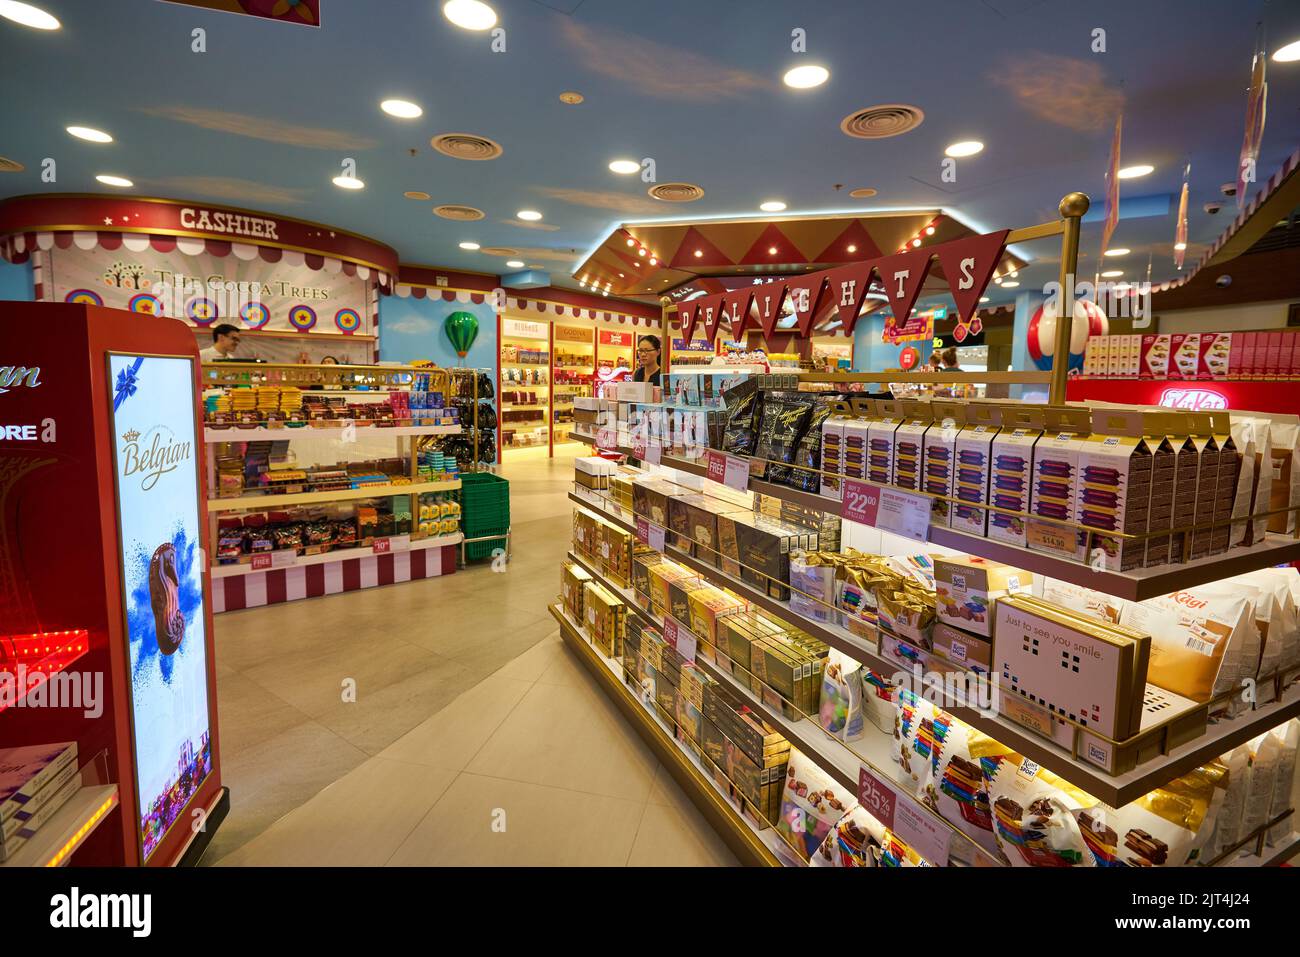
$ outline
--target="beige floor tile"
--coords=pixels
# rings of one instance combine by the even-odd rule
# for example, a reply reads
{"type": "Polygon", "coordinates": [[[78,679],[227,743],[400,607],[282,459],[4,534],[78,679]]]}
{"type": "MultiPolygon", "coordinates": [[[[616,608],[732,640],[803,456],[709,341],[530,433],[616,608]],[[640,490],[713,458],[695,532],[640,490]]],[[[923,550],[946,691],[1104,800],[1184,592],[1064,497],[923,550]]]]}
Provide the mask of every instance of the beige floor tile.
{"type": "Polygon", "coordinates": [[[220,753],[225,761],[249,749],[270,740],[286,730],[311,720],[310,716],[282,700],[249,678],[234,670],[217,676],[219,739],[220,753]]]}
{"type": "Polygon", "coordinates": [[[470,772],[644,802],[648,796],[656,762],[652,754],[601,691],[593,687],[542,684],[538,682],[529,691],[466,768],[470,772]]]}
{"type": "Polygon", "coordinates": [[[626,861],[645,805],[638,802],[462,772],[388,862],[392,866],[622,866],[626,861]],[[493,830],[493,824],[502,820],[504,811],[504,831],[493,830]]]}
{"type": "Polygon", "coordinates": [[[222,771],[223,782],[231,791],[231,811],[215,835],[204,857],[204,863],[214,862],[248,842],[285,814],[302,805],[321,790],[364,762],[368,756],[320,724],[308,721],[223,760],[222,771]]]}
{"type": "Polygon", "coordinates": [[[657,768],[649,796],[647,800],[651,803],[674,806],[678,808],[693,807],[692,803],[680,786],[665,767],[661,763],[657,768]]]}
{"type": "MultiPolygon", "coordinates": [[[[409,623],[398,631],[402,639],[430,652],[450,658],[456,658],[499,645],[513,634],[531,627],[538,640],[545,632],[536,630],[543,622],[552,620],[542,603],[525,604],[503,601],[499,596],[486,594],[450,607],[443,607],[427,618],[409,623]]],[[[531,646],[518,649],[520,653],[531,646]]]]}
{"type": "Polygon", "coordinates": [[[378,866],[384,864],[407,838],[455,779],[455,771],[378,758],[371,758],[271,825],[264,833],[219,862],[222,866],[378,866]]]}
{"type": "Polygon", "coordinates": [[[462,770],[516,706],[531,686],[531,682],[505,677],[500,672],[466,691],[441,710],[401,737],[381,752],[380,757],[428,766],[457,770],[462,770]]]}
{"type": "Polygon", "coordinates": [[[690,866],[712,867],[719,866],[739,866],[738,860],[717,835],[692,808],[686,814],[675,805],[647,804],[627,862],[628,866],[653,867],[671,866],[675,867],[690,866]]]}
{"type": "Polygon", "coordinates": [[[481,678],[496,673],[507,663],[530,650],[545,638],[556,633],[556,624],[548,614],[545,620],[511,630],[475,647],[456,654],[453,660],[464,666],[471,675],[481,678]]]}
{"type": "Polygon", "coordinates": [[[561,656],[568,655],[557,628],[553,627],[551,633],[527,651],[517,657],[496,672],[495,676],[506,677],[526,682],[530,684],[538,679],[551,663],[561,656]]]}
{"type": "Polygon", "coordinates": [[[565,646],[565,653],[555,658],[546,670],[536,679],[542,683],[585,687],[600,691],[594,684],[594,679],[583,664],[565,646]]]}

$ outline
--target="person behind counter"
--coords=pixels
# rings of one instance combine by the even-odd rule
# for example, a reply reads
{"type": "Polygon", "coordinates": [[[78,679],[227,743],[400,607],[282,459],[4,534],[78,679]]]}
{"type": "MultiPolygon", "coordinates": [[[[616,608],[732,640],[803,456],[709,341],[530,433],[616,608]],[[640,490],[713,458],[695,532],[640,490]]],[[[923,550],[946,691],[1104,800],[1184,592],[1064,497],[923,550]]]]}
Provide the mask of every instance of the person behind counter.
{"type": "Polygon", "coordinates": [[[238,327],[227,323],[216,325],[212,332],[213,345],[200,351],[201,362],[225,361],[234,361],[236,358],[234,354],[240,344],[240,331],[238,327]]]}
{"type": "Polygon", "coordinates": [[[961,371],[957,355],[957,351],[955,347],[950,346],[942,350],[940,356],[944,372],[957,372],[961,371]]]}
{"type": "Polygon", "coordinates": [[[642,336],[637,348],[638,367],[631,378],[633,382],[646,382],[660,387],[661,383],[660,361],[661,345],[659,338],[653,335],[642,336]]]}

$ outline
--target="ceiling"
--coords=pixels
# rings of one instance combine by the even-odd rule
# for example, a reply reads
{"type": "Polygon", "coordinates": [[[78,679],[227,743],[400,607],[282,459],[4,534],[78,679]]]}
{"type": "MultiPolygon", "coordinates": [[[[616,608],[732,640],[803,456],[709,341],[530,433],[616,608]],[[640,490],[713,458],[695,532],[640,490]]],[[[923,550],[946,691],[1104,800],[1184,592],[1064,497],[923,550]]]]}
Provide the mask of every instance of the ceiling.
{"type": "MultiPolygon", "coordinates": [[[[1076,189],[1091,194],[1098,212],[1115,114],[1124,107],[1123,164],[1152,163],[1154,174],[1122,183],[1122,217],[1112,242],[1134,252],[1105,266],[1125,269],[1125,279],[1144,279],[1150,252],[1156,282],[1178,276],[1171,259],[1176,198],[1186,160],[1192,168],[1188,264],[1231,222],[1231,202],[1217,217],[1201,210],[1235,174],[1257,21],[1270,50],[1300,37],[1300,4],[1259,0],[1093,0],[944,0],[895,6],[836,0],[805,5],[759,0],[742,5],[692,0],[491,0],[506,31],[504,52],[492,52],[490,36],[451,26],[434,0],[323,0],[319,29],[159,2],[105,3],[100,0],[30,0],[61,19],[62,30],[42,33],[0,19],[0,58],[8,81],[0,153],[27,166],[23,172],[0,173],[0,197],[41,192],[102,192],[96,173],[128,176],[136,194],[209,200],[329,223],[388,242],[406,262],[497,274],[511,257],[548,270],[555,285],[578,286],[571,274],[620,224],[759,216],[760,201],[783,200],[789,216],[937,209],[979,232],[1052,220],[1061,196],[1076,189]],[[852,139],[839,129],[845,116],[878,104],[910,104],[925,112],[922,124],[902,135],[877,140],[852,139]],[[657,183],[696,183],[705,195],[690,204],[652,200],[639,176],[610,173],[613,158],[654,159],[657,183]],[[499,159],[467,162],[434,152],[429,138],[454,131],[488,137],[505,150],[499,159]],[[784,70],[810,60],[830,68],[829,83],[803,92],[782,85],[784,70]],[[941,178],[945,146],[971,138],[987,144],[980,155],[957,161],[955,183],[941,178]],[[425,108],[419,120],[396,120],[377,109],[388,96],[412,100],[425,108]],[[438,204],[463,204],[486,212],[478,222],[451,222],[430,212],[438,204]],[[116,142],[98,146],[66,135],[68,124],[107,129],[116,142]],[[348,192],[330,184],[349,157],[366,188],[348,192]],[[807,54],[791,53],[791,30],[806,31],[807,54]],[[57,182],[41,182],[46,157],[57,160],[57,182]],[[191,51],[193,29],[206,30],[206,52],[191,51]],[[521,208],[542,211],[539,224],[517,220],[521,208]],[[1106,53],[1091,50],[1096,28],[1105,29],[1106,53]],[[586,97],[578,106],[560,102],[569,89],[586,97]],[[862,186],[879,191],[867,200],[847,196],[862,186]],[[407,200],[404,191],[426,191],[430,200],[407,200]],[[495,252],[461,250],[469,240],[495,252]]],[[[1262,182],[1297,145],[1300,63],[1269,62],[1268,120],[1259,165],[1262,182]]],[[[1054,243],[1028,244],[1022,289],[1053,279],[1054,243]]],[[[1084,223],[1080,272],[1090,276],[1099,260],[1100,222],[1084,223]]],[[[990,286],[995,303],[1015,293],[990,286]]]]}

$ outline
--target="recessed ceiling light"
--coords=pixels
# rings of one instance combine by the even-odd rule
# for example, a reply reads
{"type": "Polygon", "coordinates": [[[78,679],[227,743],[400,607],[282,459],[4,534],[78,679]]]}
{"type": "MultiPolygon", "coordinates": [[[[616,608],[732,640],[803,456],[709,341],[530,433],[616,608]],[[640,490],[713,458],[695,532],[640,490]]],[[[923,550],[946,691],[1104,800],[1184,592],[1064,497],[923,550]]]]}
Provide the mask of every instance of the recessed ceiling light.
{"type": "Polygon", "coordinates": [[[105,185],[123,188],[129,188],[134,185],[131,180],[118,176],[106,174],[100,174],[95,177],[97,181],[105,185]]]}
{"type": "Polygon", "coordinates": [[[816,87],[826,82],[829,77],[828,69],[818,65],[806,65],[790,69],[784,75],[783,80],[786,85],[798,89],[804,89],[816,87]]]}
{"type": "Polygon", "coordinates": [[[379,104],[384,112],[395,117],[407,119],[418,118],[423,114],[423,109],[418,105],[409,101],[398,99],[386,99],[379,104]]]}
{"type": "Polygon", "coordinates": [[[480,249],[480,244],[470,241],[463,241],[458,244],[461,249],[473,251],[480,249]]]}
{"type": "Polygon", "coordinates": [[[657,265],[657,258],[653,256],[651,256],[649,260],[651,266],[656,265],[657,265]]]}
{"type": "Polygon", "coordinates": [[[768,251],[770,255],[776,255],[778,251],[777,247],[773,246],[769,247],[768,251]]]}
{"type": "Polygon", "coordinates": [[[109,134],[103,131],[93,128],[78,126],[70,126],[65,129],[69,134],[77,138],[98,143],[108,143],[113,141],[113,137],[109,134]]]}
{"type": "Polygon", "coordinates": [[[1101,273],[1100,275],[1104,278],[1115,278],[1123,275],[1123,270],[1109,270],[1101,273]]]}
{"type": "Polygon", "coordinates": [[[534,210],[519,210],[516,215],[518,219],[526,221],[540,221],[543,217],[541,212],[534,210]]]}
{"type": "Polygon", "coordinates": [[[1120,247],[1105,250],[1104,256],[1122,256],[1127,255],[1132,251],[1128,248],[1120,247]]]}
{"type": "Polygon", "coordinates": [[[19,24],[41,30],[54,30],[59,29],[61,25],[59,20],[45,11],[32,5],[14,0],[0,0],[0,16],[19,24]]]}
{"type": "Polygon", "coordinates": [[[1293,62],[1300,59],[1300,40],[1296,40],[1280,48],[1274,53],[1272,58],[1277,62],[1293,62]]]}
{"type": "Polygon", "coordinates": [[[1133,166],[1122,168],[1116,174],[1119,179],[1127,179],[1136,178],[1148,175],[1154,171],[1154,167],[1150,165],[1142,164],[1133,166]]]}
{"type": "Polygon", "coordinates": [[[927,235],[932,236],[935,232],[935,228],[932,226],[928,226],[925,231],[927,235]]]}
{"type": "Polygon", "coordinates": [[[1182,251],[1187,248],[1187,244],[1184,242],[1179,242],[1174,244],[1174,251],[1182,251]]]}
{"type": "Polygon", "coordinates": [[[851,198],[867,198],[874,197],[878,191],[874,188],[859,188],[851,191],[849,194],[851,198]]]}
{"type": "Polygon", "coordinates": [[[642,257],[647,256],[647,250],[641,247],[638,251],[638,255],[642,257]]]}
{"type": "Polygon", "coordinates": [[[622,272],[618,273],[618,274],[620,278],[625,278],[625,276],[622,272]]]}
{"type": "Polygon", "coordinates": [[[331,180],[335,185],[341,188],[353,190],[358,190],[364,188],[364,182],[353,176],[338,175],[331,180]]]}
{"type": "Polygon", "coordinates": [[[847,248],[847,252],[851,254],[857,251],[856,245],[850,244],[847,248]]]}
{"type": "Polygon", "coordinates": [[[486,30],[496,25],[497,17],[494,9],[479,0],[448,0],[443,5],[444,16],[455,25],[464,29],[476,31],[486,30]]]}
{"type": "Polygon", "coordinates": [[[918,247],[921,245],[921,241],[918,237],[912,241],[912,247],[918,247]]]}
{"type": "Polygon", "coordinates": [[[405,198],[414,200],[425,201],[429,200],[431,197],[427,192],[419,191],[407,191],[403,194],[405,198]]]}
{"type": "Polygon", "coordinates": [[[623,159],[613,161],[608,164],[608,168],[614,173],[626,175],[636,173],[641,169],[640,164],[633,160],[623,159]]]}
{"type": "Polygon", "coordinates": [[[703,256],[703,252],[700,248],[693,251],[696,258],[700,258],[703,256]]]}
{"type": "Polygon", "coordinates": [[[990,301],[990,298],[986,296],[979,297],[979,303],[986,303],[990,301]]]}
{"type": "Polygon", "coordinates": [[[1017,288],[1020,284],[1016,281],[1007,281],[1002,284],[1003,288],[1017,288]]]}
{"type": "Polygon", "coordinates": [[[526,264],[522,261],[518,260],[509,260],[504,264],[509,268],[524,268],[526,264]]]}
{"type": "Polygon", "coordinates": [[[786,209],[786,203],[779,201],[766,201],[760,204],[760,210],[767,212],[778,212],[786,209]]]}
{"type": "Polygon", "coordinates": [[[1004,281],[1002,276],[994,276],[994,283],[997,285],[1002,285],[1004,281]]]}
{"type": "Polygon", "coordinates": [[[949,145],[945,150],[945,154],[950,157],[962,157],[971,156],[980,153],[984,147],[984,143],[977,141],[962,141],[949,145]]]}

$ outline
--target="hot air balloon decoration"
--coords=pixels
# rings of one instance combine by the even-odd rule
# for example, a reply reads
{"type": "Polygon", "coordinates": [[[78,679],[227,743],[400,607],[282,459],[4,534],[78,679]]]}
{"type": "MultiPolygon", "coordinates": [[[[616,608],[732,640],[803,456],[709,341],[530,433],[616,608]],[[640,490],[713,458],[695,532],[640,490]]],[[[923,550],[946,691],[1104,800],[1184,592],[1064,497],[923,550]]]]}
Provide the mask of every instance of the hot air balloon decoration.
{"type": "Polygon", "coordinates": [[[479,329],[478,318],[472,313],[464,311],[458,311],[449,315],[445,321],[444,327],[447,336],[461,359],[465,358],[477,337],[479,329]]]}

